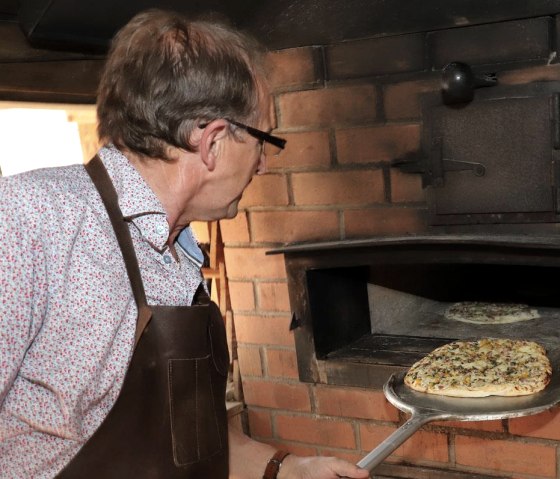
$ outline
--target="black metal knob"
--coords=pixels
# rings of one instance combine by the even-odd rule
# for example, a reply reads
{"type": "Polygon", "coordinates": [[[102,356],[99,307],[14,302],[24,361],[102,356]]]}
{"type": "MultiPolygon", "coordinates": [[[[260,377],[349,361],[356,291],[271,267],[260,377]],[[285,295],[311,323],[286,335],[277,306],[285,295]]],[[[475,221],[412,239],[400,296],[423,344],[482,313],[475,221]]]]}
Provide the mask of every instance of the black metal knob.
{"type": "Polygon", "coordinates": [[[487,73],[477,76],[474,75],[471,68],[468,64],[460,62],[451,62],[444,67],[442,71],[442,96],[445,104],[469,103],[474,98],[474,88],[493,86],[497,84],[496,74],[492,73],[487,73]]]}
{"type": "Polygon", "coordinates": [[[444,103],[448,104],[469,102],[473,99],[474,93],[474,76],[469,65],[459,62],[453,62],[445,66],[442,72],[442,94],[444,103]]]}

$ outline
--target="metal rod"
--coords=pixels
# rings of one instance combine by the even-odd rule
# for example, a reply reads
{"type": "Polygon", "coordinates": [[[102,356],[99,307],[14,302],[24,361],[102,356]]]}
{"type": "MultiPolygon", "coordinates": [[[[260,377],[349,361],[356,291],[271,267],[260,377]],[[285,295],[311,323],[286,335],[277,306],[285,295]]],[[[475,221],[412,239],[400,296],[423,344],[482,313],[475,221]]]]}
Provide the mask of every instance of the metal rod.
{"type": "Polygon", "coordinates": [[[357,463],[357,466],[366,469],[370,472],[394,451],[422,426],[433,419],[433,416],[428,414],[413,414],[406,422],[357,463]]]}

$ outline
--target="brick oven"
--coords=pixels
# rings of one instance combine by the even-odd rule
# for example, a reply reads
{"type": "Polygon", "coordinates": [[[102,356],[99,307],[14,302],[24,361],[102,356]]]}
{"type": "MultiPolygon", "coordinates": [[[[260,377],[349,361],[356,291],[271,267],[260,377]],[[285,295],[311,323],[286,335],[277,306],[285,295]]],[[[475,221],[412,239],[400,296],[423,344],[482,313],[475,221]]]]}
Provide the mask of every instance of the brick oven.
{"type": "MultiPolygon", "coordinates": [[[[449,24],[419,14],[420,29],[396,28],[398,16],[387,19],[392,29],[349,38],[342,35],[274,50],[269,54],[277,133],[289,140],[285,152],[268,164],[269,174],[255,179],[242,199],[242,210],[235,219],[221,222],[249,433],[254,437],[301,454],[331,454],[357,461],[404,422],[405,416],[386,401],[380,388],[388,376],[447,339],[472,335],[473,330],[434,329],[433,315],[445,302],[469,299],[536,302],[549,313],[545,326],[536,331],[513,327],[507,334],[540,338],[553,348],[557,343],[559,296],[555,282],[560,267],[558,137],[558,99],[560,72],[557,56],[560,4],[537,1],[531,11],[511,1],[512,15],[493,16],[479,7],[477,21],[457,14],[449,24]],[[442,104],[442,69],[450,62],[466,62],[476,75],[495,73],[497,86],[475,89],[473,101],[460,105],[442,104]],[[423,308],[431,313],[420,318],[410,313],[423,308]],[[477,175],[477,164],[486,167],[483,175],[477,175]],[[504,124],[502,112],[511,114],[504,124]]],[[[536,416],[498,421],[429,423],[416,433],[375,470],[374,478],[457,479],[480,478],[559,479],[560,410],[556,408],[536,416]]]]}
{"type": "MultiPolygon", "coordinates": [[[[268,160],[269,174],[255,178],[243,198],[237,218],[220,222],[248,429],[255,438],[301,454],[336,455],[356,462],[405,422],[405,416],[387,402],[380,387],[391,372],[403,368],[442,341],[474,333],[433,326],[443,305],[454,300],[477,299],[530,302],[547,312],[545,326],[535,330],[524,325],[508,330],[507,334],[535,337],[555,348],[560,297],[556,285],[560,265],[559,64],[560,0],[391,0],[262,0],[186,2],[180,0],[100,1],[80,4],[63,0],[0,0],[0,99],[92,104],[105,49],[114,30],[136,11],[151,6],[173,8],[190,14],[212,9],[255,34],[271,49],[269,78],[273,92],[276,133],[289,141],[280,158],[268,160]],[[467,63],[476,78],[496,78],[496,86],[474,88],[472,102],[443,104],[441,71],[451,62],[467,63]]],[[[533,416],[480,422],[434,422],[422,427],[373,472],[377,479],[560,479],[560,408],[533,416]]]]}

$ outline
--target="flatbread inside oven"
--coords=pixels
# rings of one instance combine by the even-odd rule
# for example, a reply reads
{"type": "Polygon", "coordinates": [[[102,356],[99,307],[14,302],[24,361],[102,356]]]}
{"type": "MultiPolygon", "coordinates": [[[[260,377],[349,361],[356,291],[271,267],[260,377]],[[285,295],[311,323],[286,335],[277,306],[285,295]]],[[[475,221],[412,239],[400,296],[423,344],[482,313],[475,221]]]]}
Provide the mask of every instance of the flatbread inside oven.
{"type": "Polygon", "coordinates": [[[537,310],[531,308],[524,304],[506,303],[476,302],[459,302],[451,305],[445,312],[445,319],[477,324],[503,324],[529,320],[539,318],[540,316],[537,310]]]}

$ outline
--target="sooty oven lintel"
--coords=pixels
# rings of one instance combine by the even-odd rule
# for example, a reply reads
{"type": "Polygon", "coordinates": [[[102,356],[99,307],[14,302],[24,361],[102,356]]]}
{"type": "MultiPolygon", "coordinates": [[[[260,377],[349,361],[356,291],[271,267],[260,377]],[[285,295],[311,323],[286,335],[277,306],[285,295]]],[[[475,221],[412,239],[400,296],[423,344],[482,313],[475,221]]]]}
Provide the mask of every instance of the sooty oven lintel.
{"type": "Polygon", "coordinates": [[[293,245],[272,251],[284,255],[287,270],[300,380],[308,382],[349,386],[380,388],[392,373],[404,369],[436,347],[451,340],[481,337],[511,337],[537,340],[548,348],[560,347],[560,339],[557,332],[560,319],[560,293],[557,286],[560,275],[560,237],[537,237],[530,235],[460,235],[438,234],[293,245]],[[450,304],[460,301],[479,301],[524,303],[538,309],[541,318],[516,323],[499,325],[477,325],[447,320],[443,314],[450,304]]]}

